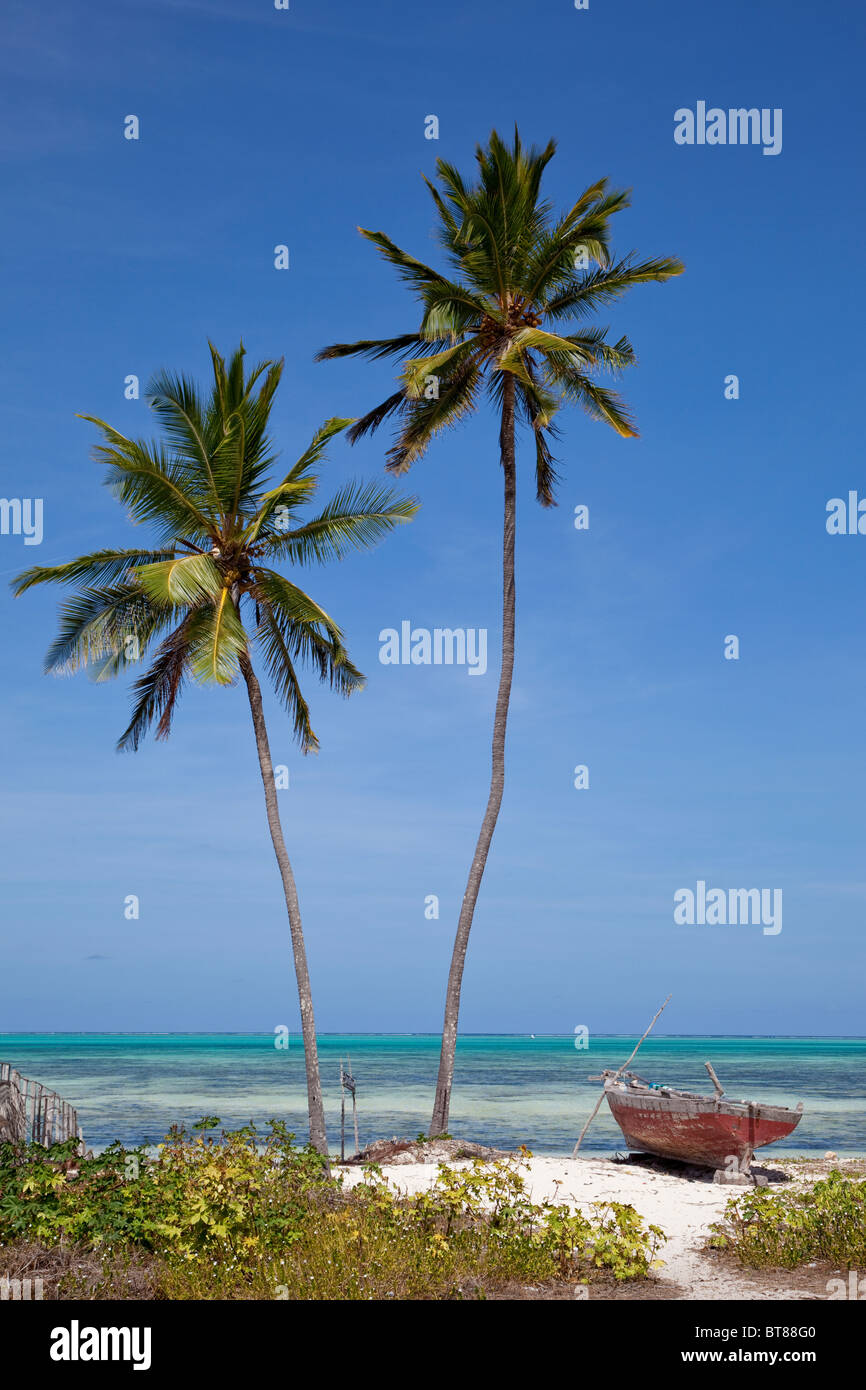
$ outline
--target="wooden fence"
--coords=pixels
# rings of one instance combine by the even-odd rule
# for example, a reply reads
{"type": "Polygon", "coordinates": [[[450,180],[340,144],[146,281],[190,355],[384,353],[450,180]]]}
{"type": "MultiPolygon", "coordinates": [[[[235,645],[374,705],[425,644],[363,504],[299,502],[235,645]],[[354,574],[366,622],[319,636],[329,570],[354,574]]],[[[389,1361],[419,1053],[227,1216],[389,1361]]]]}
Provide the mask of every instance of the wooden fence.
{"type": "Polygon", "coordinates": [[[8,1063],[0,1062],[0,1082],[9,1082],[18,1089],[23,1101],[26,1120],[26,1140],[47,1146],[78,1137],[81,1152],[84,1153],[84,1141],[76,1110],[56,1093],[39,1083],[24,1077],[8,1063]]]}

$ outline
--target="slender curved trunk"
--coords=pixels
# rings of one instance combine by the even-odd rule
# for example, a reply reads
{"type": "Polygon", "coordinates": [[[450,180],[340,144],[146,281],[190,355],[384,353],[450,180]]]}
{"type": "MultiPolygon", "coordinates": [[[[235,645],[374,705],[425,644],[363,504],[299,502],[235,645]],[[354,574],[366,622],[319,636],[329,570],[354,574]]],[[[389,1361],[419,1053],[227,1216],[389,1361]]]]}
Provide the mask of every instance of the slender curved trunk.
{"type": "Polygon", "coordinates": [[[247,686],[266,804],[267,817],[274,849],[282,880],[289,920],[300,1008],[306,1072],[310,1141],[317,1150],[327,1157],[328,1148],[319,1070],[315,1025],[311,989],[296,884],[284,841],[279,813],[267,731],[264,717],[260,685],[247,655],[240,656],[240,666],[247,686]]]}
{"type": "Polygon", "coordinates": [[[433,1137],[448,1130],[462,981],[468,942],[479,891],[502,801],[505,775],[505,739],[514,661],[515,619],[515,541],[516,519],[515,410],[514,377],[509,373],[504,373],[500,442],[501,461],[504,479],[503,572],[503,605],[501,666],[493,729],[490,791],[465,890],[455,938],[447,987],[439,1069],[430,1133],[433,1137]]]}

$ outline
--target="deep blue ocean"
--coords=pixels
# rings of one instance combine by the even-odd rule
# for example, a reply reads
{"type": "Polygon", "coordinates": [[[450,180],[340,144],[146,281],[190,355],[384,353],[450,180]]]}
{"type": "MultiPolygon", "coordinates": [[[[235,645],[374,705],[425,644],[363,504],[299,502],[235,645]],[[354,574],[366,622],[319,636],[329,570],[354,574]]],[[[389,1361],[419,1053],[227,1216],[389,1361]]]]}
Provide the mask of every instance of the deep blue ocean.
{"type": "MultiPolygon", "coordinates": [[[[227,1127],[278,1117],[305,1137],[305,1083],[300,1036],[292,1033],[287,1050],[278,1049],[271,1034],[0,1034],[0,1059],[55,1090],[77,1107],[87,1144],[97,1150],[117,1138],[127,1144],[158,1143],[172,1123],[191,1124],[205,1114],[219,1116],[227,1127]]],[[[632,1067],[651,1080],[712,1092],[703,1063],[711,1060],[729,1097],[792,1105],[803,1100],[805,1111],[799,1128],[777,1151],[866,1153],[866,1038],[663,1037],[645,1041],[632,1067]]],[[[459,1041],[450,1128],[454,1135],[508,1148],[523,1144],[540,1155],[569,1153],[600,1089],[589,1076],[624,1062],[637,1039],[630,1037],[592,1037],[588,1050],[577,1050],[573,1036],[466,1036],[459,1041]]],[[[349,1058],[356,1081],[361,1144],[380,1137],[413,1136],[428,1128],[438,1061],[439,1038],[431,1035],[322,1035],[318,1041],[331,1149],[339,1147],[339,1060],[349,1058]]],[[[608,1153],[622,1147],[621,1136],[604,1105],[584,1142],[585,1152],[608,1153]]]]}

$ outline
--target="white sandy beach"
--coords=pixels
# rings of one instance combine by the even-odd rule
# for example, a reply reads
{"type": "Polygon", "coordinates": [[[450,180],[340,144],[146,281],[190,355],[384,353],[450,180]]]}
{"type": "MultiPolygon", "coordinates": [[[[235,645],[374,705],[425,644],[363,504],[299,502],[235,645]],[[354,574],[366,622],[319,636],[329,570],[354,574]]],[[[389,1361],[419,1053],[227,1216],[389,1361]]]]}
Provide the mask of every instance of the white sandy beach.
{"type": "MultiPolygon", "coordinates": [[[[525,1166],[526,1184],[534,1201],[566,1201],[572,1206],[587,1210],[593,1202],[612,1200],[633,1205],[648,1223],[660,1226],[668,1238],[658,1255],[664,1262],[657,1273],[661,1286],[668,1285],[671,1299],[720,1300],[737,1298],[754,1299],[800,1299],[810,1296],[800,1288],[781,1289],[778,1276],[764,1281],[759,1273],[746,1273],[703,1252],[711,1224],[721,1216],[728,1200],[746,1189],[716,1185],[706,1178],[687,1177],[634,1164],[619,1164],[602,1158],[578,1158],[532,1157],[525,1166]]],[[[395,1188],[409,1194],[421,1191],[435,1180],[439,1166],[433,1163],[384,1165],[381,1172],[395,1188]]],[[[357,1167],[342,1168],[347,1187],[363,1179],[363,1171],[357,1167]]],[[[464,1162],[455,1162],[454,1168],[469,1166],[464,1162]]]]}

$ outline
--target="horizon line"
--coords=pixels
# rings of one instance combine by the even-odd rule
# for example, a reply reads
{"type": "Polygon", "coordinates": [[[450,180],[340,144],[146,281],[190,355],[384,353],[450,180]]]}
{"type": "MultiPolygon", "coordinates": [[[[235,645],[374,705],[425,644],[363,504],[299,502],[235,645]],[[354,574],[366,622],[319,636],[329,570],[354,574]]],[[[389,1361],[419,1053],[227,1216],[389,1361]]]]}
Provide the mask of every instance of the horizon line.
{"type": "MultiPolygon", "coordinates": [[[[65,1037],[270,1037],[273,1031],[192,1029],[178,1030],[38,1030],[21,1029],[0,1031],[0,1038],[26,1036],[45,1038],[65,1037]]],[[[839,1034],[743,1033],[655,1033],[655,1039],[747,1039],[807,1041],[814,1040],[839,1040],[866,1041],[866,1036],[848,1033],[839,1034]]],[[[357,1037],[362,1038],[392,1037],[417,1038],[441,1038],[440,1032],[400,1032],[347,1030],[342,1032],[317,1032],[317,1038],[357,1037]]],[[[535,1039],[550,1038],[572,1038],[572,1033],[545,1033],[480,1031],[460,1033],[457,1039],[490,1037],[535,1039]]],[[[591,1037],[631,1038],[634,1033],[599,1030],[590,1033],[591,1037]]],[[[301,1035],[301,1028],[287,1030],[291,1034],[301,1035]]]]}

